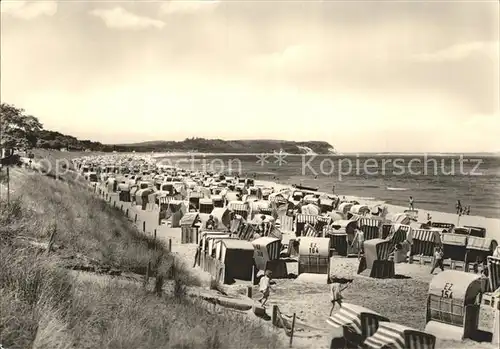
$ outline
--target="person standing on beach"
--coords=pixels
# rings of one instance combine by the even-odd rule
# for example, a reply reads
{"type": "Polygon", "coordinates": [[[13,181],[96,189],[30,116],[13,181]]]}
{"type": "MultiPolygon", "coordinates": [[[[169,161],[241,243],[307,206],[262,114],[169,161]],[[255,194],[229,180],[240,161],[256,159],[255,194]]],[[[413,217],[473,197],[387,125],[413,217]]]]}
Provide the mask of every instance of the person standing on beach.
{"type": "Polygon", "coordinates": [[[268,300],[270,294],[271,286],[270,288],[271,282],[272,273],[270,270],[266,270],[265,274],[260,280],[259,286],[259,290],[262,294],[261,300],[260,298],[259,301],[264,308],[266,306],[265,305],[268,300]]]}
{"type": "Polygon", "coordinates": [[[414,201],[412,196],[410,196],[409,199],[409,208],[410,210],[414,210],[414,201]]]}
{"type": "Polygon", "coordinates": [[[268,227],[268,222],[266,221],[266,217],[265,215],[261,215],[261,222],[258,227],[258,231],[261,236],[266,236],[265,234],[268,227]]]}
{"type": "Polygon", "coordinates": [[[361,230],[357,229],[355,235],[354,240],[351,247],[354,248],[354,245],[357,244],[358,250],[358,259],[360,259],[362,254],[364,254],[364,232],[361,230]]]}
{"type": "Polygon", "coordinates": [[[444,254],[441,247],[439,246],[438,246],[435,251],[434,254],[434,261],[433,266],[430,273],[433,274],[434,270],[438,267],[442,270],[440,271],[444,271],[443,259],[444,255],[444,254]]]}
{"type": "Polygon", "coordinates": [[[459,215],[461,215],[462,211],[462,205],[460,200],[457,200],[456,208],[458,216],[459,215]]]}

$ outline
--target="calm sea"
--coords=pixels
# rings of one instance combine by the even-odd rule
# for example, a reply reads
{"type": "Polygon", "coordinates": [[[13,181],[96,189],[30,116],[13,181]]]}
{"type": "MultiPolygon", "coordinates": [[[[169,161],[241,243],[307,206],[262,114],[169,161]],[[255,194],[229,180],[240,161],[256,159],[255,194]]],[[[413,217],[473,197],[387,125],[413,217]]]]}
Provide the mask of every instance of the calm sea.
{"type": "Polygon", "coordinates": [[[322,191],[331,192],[334,185],[336,194],[357,196],[376,201],[383,201],[389,204],[406,206],[411,195],[414,199],[415,208],[454,213],[456,201],[461,200],[463,206],[470,206],[470,214],[493,218],[500,218],[500,158],[491,156],[434,156],[418,155],[414,156],[404,155],[362,155],[336,156],[326,155],[310,156],[277,154],[268,156],[246,155],[207,155],[197,154],[163,158],[158,160],[164,163],[192,169],[206,169],[218,172],[237,172],[263,180],[275,180],[285,183],[300,184],[315,187],[322,191]]]}

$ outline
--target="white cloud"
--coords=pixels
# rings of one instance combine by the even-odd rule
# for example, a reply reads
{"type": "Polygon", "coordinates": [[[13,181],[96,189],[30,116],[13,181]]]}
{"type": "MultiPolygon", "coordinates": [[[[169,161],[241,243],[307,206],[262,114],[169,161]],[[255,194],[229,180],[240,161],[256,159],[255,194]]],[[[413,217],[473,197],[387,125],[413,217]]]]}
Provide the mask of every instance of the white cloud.
{"type": "Polygon", "coordinates": [[[14,17],[23,19],[28,20],[44,15],[48,16],[52,16],[56,14],[57,10],[57,1],[14,1],[4,1],[6,0],[0,2],[0,10],[2,14],[6,14],[14,17]]]}
{"type": "Polygon", "coordinates": [[[121,7],[116,7],[112,9],[96,9],[90,12],[90,14],[99,18],[103,20],[107,27],[117,29],[142,29],[153,28],[160,29],[164,27],[165,23],[162,21],[147,17],[143,16],[140,16],[126,10],[121,7]]]}
{"type": "Polygon", "coordinates": [[[194,13],[200,11],[205,11],[214,9],[221,2],[216,0],[198,0],[194,1],[186,0],[170,0],[163,3],[160,8],[161,12],[168,14],[187,14],[194,13]]]}
{"type": "Polygon", "coordinates": [[[472,42],[461,44],[457,44],[432,53],[426,53],[415,55],[414,59],[418,61],[433,62],[454,61],[463,59],[474,54],[479,54],[490,55],[493,57],[498,57],[499,53],[500,42],[472,42]]]}

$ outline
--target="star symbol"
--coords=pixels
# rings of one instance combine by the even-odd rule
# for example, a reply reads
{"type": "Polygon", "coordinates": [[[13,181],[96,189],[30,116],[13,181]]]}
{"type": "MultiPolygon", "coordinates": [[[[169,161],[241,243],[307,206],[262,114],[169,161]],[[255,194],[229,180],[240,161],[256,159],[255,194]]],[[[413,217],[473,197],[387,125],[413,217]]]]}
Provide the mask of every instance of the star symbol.
{"type": "Polygon", "coordinates": [[[269,154],[262,153],[258,155],[257,156],[258,159],[256,163],[261,165],[262,167],[269,162],[268,157],[269,159],[269,154]]]}
{"type": "Polygon", "coordinates": [[[278,164],[280,166],[287,163],[288,162],[284,159],[286,158],[288,154],[281,149],[280,148],[280,152],[273,151],[273,155],[275,159],[274,163],[278,164]]]}

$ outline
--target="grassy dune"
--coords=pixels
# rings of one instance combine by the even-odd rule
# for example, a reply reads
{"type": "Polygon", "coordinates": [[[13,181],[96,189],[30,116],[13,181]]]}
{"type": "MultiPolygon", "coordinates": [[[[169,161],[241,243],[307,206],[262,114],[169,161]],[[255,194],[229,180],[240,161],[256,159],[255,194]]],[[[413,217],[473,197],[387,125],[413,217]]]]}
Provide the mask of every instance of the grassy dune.
{"type": "Polygon", "coordinates": [[[157,244],[137,231],[120,213],[92,195],[82,185],[76,184],[74,173],[68,173],[62,181],[21,169],[12,169],[11,174],[11,203],[8,208],[4,200],[0,202],[0,307],[0,344],[7,348],[145,348],[276,348],[282,346],[277,337],[245,316],[224,312],[216,316],[203,304],[185,296],[184,287],[197,287],[198,282],[182,264],[176,263],[163,244],[157,244]],[[148,261],[152,262],[152,271],[167,278],[174,274],[174,292],[165,292],[158,296],[146,290],[132,277],[124,279],[123,275],[143,275],[148,261]],[[47,253],[47,243],[51,236],[55,236],[52,252],[47,253]],[[83,266],[94,273],[71,272],[83,266]],[[108,276],[96,276],[96,271],[105,272],[108,276]],[[122,277],[110,277],[113,273],[122,277]]]}

